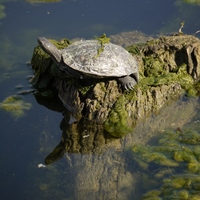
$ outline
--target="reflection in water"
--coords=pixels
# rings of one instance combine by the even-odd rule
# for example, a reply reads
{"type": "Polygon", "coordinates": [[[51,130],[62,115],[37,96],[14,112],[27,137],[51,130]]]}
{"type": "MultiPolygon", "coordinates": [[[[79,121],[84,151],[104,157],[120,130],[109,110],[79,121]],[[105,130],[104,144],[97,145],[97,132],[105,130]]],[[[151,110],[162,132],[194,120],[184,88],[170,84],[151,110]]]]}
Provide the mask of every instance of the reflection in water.
{"type": "Polygon", "coordinates": [[[2,18],[6,17],[5,8],[5,6],[0,4],[0,19],[4,19],[2,18]]]}
{"type": "Polygon", "coordinates": [[[47,157],[46,156],[45,163],[47,165],[52,163],[63,157],[64,154],[67,153],[71,154],[76,153],[84,154],[99,153],[101,149],[105,148],[103,146],[111,141],[116,140],[113,138],[104,131],[104,128],[102,124],[98,124],[95,122],[90,121],[84,118],[80,120],[73,123],[69,123],[70,119],[70,113],[64,108],[62,103],[60,102],[58,98],[47,99],[43,98],[40,96],[36,95],[37,102],[49,108],[50,109],[60,112],[62,112],[63,116],[64,116],[60,124],[60,128],[62,131],[62,137],[61,141],[47,157]]]}
{"type": "Polygon", "coordinates": [[[184,129],[177,128],[176,130],[171,130],[165,131],[164,135],[160,136],[159,139],[155,138],[154,145],[140,145],[136,144],[132,149],[132,156],[134,160],[142,169],[146,182],[153,182],[149,188],[151,191],[144,195],[146,200],[165,198],[170,199],[184,199],[183,197],[187,197],[186,199],[199,199],[199,189],[198,187],[200,179],[199,175],[200,169],[200,146],[199,148],[200,141],[199,120],[194,120],[200,118],[199,112],[195,117],[192,122],[187,125],[184,129]],[[155,188],[159,188],[161,185],[161,189],[154,190],[155,188]],[[153,178],[154,182],[151,181],[153,178]]]}
{"type": "MultiPolygon", "coordinates": [[[[60,124],[60,128],[62,131],[61,141],[53,149],[53,151],[49,151],[45,159],[46,168],[40,170],[46,170],[51,171],[51,177],[45,172],[46,181],[38,184],[46,199],[53,197],[58,198],[58,196],[65,198],[69,191],[72,199],[87,199],[85,198],[97,199],[106,197],[106,199],[128,199],[132,198],[141,199],[141,194],[157,186],[158,183],[150,184],[148,177],[142,171],[138,171],[138,167],[133,161],[133,156],[131,150],[134,144],[141,144],[145,143],[157,135],[165,134],[164,130],[169,128],[176,131],[178,126],[181,131],[185,125],[193,119],[196,121],[198,117],[199,102],[197,98],[184,98],[167,106],[160,111],[160,113],[138,123],[135,128],[133,133],[127,135],[126,137],[119,139],[112,138],[105,134],[102,126],[83,119],[72,124],[69,124],[70,114],[63,107],[61,102],[55,100],[51,101],[36,97],[38,102],[49,108],[63,113],[63,118],[60,124]],[[60,177],[62,177],[62,185],[59,190],[60,194],[54,195],[57,190],[55,183],[60,181],[60,177]],[[148,185],[144,184],[145,180],[148,185]],[[175,114],[171,115],[172,111],[175,114]]],[[[164,177],[170,176],[172,171],[175,173],[174,169],[165,169],[164,177]]],[[[163,179],[159,175],[160,167],[156,172],[159,182],[163,179]]],[[[153,173],[150,168],[148,173],[153,173]]],[[[41,143],[42,147],[46,143],[41,143]]],[[[174,166],[167,166],[169,168],[174,166]]]]}
{"type": "Polygon", "coordinates": [[[10,96],[6,98],[3,102],[0,102],[0,109],[1,109],[8,112],[16,119],[18,119],[20,117],[24,116],[25,114],[24,110],[28,110],[32,107],[31,103],[24,102],[24,101],[21,96],[17,95],[12,95],[14,96],[10,96]]]}
{"type": "MultiPolygon", "coordinates": [[[[8,199],[69,199],[140,199],[141,195],[152,185],[152,180],[147,182],[144,174],[140,174],[127,154],[127,150],[135,144],[145,143],[158,132],[162,136],[164,128],[169,127],[176,131],[177,126],[181,128],[195,116],[198,111],[199,103],[194,100],[180,101],[173,106],[169,106],[165,111],[161,111],[161,115],[149,118],[137,125],[132,134],[128,134],[125,138],[118,139],[106,138],[103,130],[94,124],[90,126],[86,123],[84,128],[77,123],[68,126],[69,115],[65,114],[61,123],[63,147],[60,151],[62,159],[58,160],[59,156],[55,155],[47,167],[38,169],[37,165],[59,144],[60,138],[56,144],[56,132],[60,122],[56,122],[56,113],[50,112],[46,109],[42,109],[34,100],[31,95],[26,95],[26,102],[30,101],[33,106],[26,118],[20,119],[16,123],[3,112],[1,112],[1,156],[2,160],[0,168],[1,180],[1,199],[8,199]],[[96,134],[91,134],[92,130],[96,130],[96,134]],[[46,115],[49,120],[46,125],[46,115]],[[38,148],[38,136],[40,140],[38,148]]],[[[175,0],[162,1],[158,0],[152,1],[137,1],[131,0],[119,1],[115,0],[103,1],[93,1],[89,0],[79,1],[68,0],[53,4],[31,4],[24,1],[12,1],[2,0],[0,7],[0,24],[1,28],[0,55],[0,73],[1,101],[12,95],[14,86],[18,84],[27,84],[24,77],[31,72],[20,64],[30,60],[33,48],[36,44],[36,38],[40,35],[45,35],[50,38],[77,37],[92,38],[105,32],[109,35],[124,31],[137,29],[150,34],[163,32],[167,33],[177,31],[181,21],[185,19],[185,27],[182,32],[193,33],[199,30],[199,7],[183,3],[183,1],[177,0],[177,6],[173,6],[175,0]]],[[[55,99],[44,106],[60,113],[65,109],[55,99]]],[[[127,39],[126,35],[122,34],[116,40],[125,46],[134,43],[127,39]]],[[[41,98],[39,103],[46,101],[41,98]]]]}

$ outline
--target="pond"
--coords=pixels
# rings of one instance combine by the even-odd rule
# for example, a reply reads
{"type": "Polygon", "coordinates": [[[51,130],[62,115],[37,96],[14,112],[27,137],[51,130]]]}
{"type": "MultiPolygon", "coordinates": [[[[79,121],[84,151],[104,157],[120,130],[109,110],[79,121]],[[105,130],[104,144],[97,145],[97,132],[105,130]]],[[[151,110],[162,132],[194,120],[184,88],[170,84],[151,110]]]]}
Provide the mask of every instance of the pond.
{"type": "MultiPolygon", "coordinates": [[[[196,125],[199,119],[199,102],[198,98],[182,99],[163,109],[161,114],[166,117],[165,122],[159,121],[159,116],[154,116],[148,119],[143,123],[136,126],[133,132],[122,138],[105,140],[101,128],[85,130],[84,123],[80,129],[84,134],[85,139],[92,134],[95,139],[95,144],[91,144],[91,147],[82,145],[82,151],[76,151],[78,144],[77,138],[78,133],[74,132],[73,127],[68,130],[73,148],[60,147],[63,129],[68,129],[63,120],[62,109],[62,104],[56,100],[50,105],[30,93],[18,96],[18,107],[22,108],[21,112],[8,112],[4,110],[0,110],[1,137],[0,144],[1,151],[0,176],[1,199],[13,199],[17,200],[26,199],[67,199],[141,199],[143,194],[155,188],[151,187],[152,182],[148,179],[145,183],[145,177],[139,172],[127,150],[136,143],[146,144],[154,134],[171,127],[176,123],[175,128],[192,122],[196,125]],[[185,112],[187,117],[174,122],[178,115],[173,118],[168,113],[185,112]],[[45,158],[50,154],[52,159],[48,165],[44,166],[45,158]],[[51,153],[55,148],[60,156],[54,157],[51,153]],[[106,141],[102,144],[101,140],[106,141]]],[[[107,36],[138,30],[145,34],[152,36],[177,32],[180,27],[181,22],[185,22],[183,33],[193,34],[200,29],[200,1],[168,0],[164,1],[156,0],[152,1],[146,0],[139,1],[135,0],[66,0],[60,1],[30,0],[24,1],[0,0],[0,42],[1,46],[0,53],[0,102],[11,96],[23,91],[32,89],[28,77],[33,74],[29,64],[34,48],[37,44],[37,37],[42,36],[55,39],[66,38],[70,39],[79,38],[91,39],[106,33],[107,36]]]]}

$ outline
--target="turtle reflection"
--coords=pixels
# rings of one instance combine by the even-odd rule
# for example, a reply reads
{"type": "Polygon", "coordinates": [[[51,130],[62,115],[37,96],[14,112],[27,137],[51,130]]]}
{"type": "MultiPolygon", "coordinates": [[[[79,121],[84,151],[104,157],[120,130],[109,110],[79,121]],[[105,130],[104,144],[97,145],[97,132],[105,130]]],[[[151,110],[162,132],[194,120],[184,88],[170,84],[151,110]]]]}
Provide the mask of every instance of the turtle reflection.
{"type": "Polygon", "coordinates": [[[66,109],[58,98],[53,98],[52,100],[44,98],[39,95],[35,95],[37,102],[52,110],[57,111],[63,114],[63,118],[60,124],[60,128],[62,131],[62,135],[60,143],[56,146],[52,152],[45,158],[45,164],[48,165],[62,158],[66,153],[73,154],[82,154],[101,153],[107,144],[117,140],[117,138],[114,138],[105,131],[103,124],[92,123],[92,122],[87,120],[83,118],[79,121],[73,121],[73,123],[70,123],[71,114],[66,109]]]}
{"type": "Polygon", "coordinates": [[[60,142],[55,148],[45,159],[45,164],[50,164],[60,159],[61,158],[67,153],[74,154],[72,153],[87,154],[100,152],[103,147],[108,141],[109,136],[105,133],[103,126],[103,125],[92,124],[87,122],[86,120],[83,120],[69,124],[69,113],[67,113],[64,117],[60,125],[61,131],[62,129],[62,137],[60,142]]]}

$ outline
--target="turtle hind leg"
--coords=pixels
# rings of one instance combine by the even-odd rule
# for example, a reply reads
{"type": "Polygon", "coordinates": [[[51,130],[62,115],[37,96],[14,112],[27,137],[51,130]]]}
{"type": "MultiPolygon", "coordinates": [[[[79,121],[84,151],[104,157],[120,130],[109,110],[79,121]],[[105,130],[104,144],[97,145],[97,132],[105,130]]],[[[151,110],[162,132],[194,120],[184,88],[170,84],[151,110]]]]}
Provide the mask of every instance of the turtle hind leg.
{"type": "Polygon", "coordinates": [[[128,90],[132,90],[137,83],[137,82],[133,77],[129,76],[126,76],[118,78],[118,80],[122,85],[123,89],[128,90]]]}

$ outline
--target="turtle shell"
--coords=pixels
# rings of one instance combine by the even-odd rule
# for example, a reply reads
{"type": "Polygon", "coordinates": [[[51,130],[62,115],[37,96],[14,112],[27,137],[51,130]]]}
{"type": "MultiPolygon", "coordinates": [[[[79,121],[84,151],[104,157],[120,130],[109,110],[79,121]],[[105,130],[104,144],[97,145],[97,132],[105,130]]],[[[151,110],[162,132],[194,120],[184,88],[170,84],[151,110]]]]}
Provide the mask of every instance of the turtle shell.
{"type": "Polygon", "coordinates": [[[103,77],[118,77],[130,75],[134,73],[138,73],[138,66],[136,61],[134,57],[127,51],[123,47],[110,43],[103,44],[103,51],[98,54],[98,50],[101,49],[101,46],[97,40],[84,40],[78,41],[73,43],[66,48],[60,51],[64,64],[73,69],[89,76],[96,77],[94,76],[103,77]]]}

